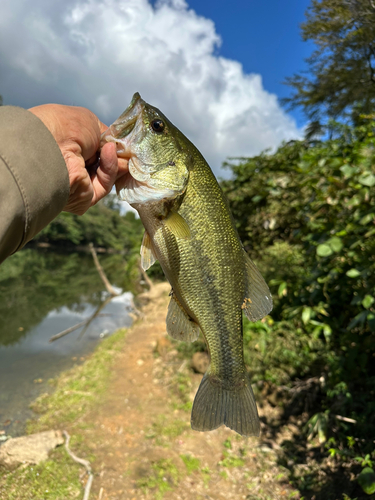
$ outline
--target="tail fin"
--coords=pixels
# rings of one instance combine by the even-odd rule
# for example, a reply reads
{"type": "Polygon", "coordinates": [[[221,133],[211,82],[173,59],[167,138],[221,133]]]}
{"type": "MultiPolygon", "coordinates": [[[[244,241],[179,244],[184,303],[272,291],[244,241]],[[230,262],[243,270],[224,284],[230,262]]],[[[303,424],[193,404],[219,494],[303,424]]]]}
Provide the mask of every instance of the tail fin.
{"type": "Polygon", "coordinates": [[[260,432],[260,424],[256,404],[249,377],[247,377],[246,383],[242,388],[231,391],[224,388],[216,382],[212,383],[210,375],[206,372],[198,389],[193,405],[191,419],[191,428],[198,431],[207,431],[215,429],[224,424],[235,431],[240,435],[247,436],[253,435],[258,436],[260,432]]]}

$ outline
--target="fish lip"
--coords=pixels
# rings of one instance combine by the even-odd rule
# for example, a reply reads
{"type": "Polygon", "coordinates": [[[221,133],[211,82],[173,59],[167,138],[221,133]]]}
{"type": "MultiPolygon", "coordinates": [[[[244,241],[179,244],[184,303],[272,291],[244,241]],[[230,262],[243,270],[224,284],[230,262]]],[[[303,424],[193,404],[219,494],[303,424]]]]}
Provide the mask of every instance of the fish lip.
{"type": "Polygon", "coordinates": [[[142,114],[145,104],[139,93],[135,93],[128,107],[116,121],[101,135],[100,148],[102,148],[106,143],[111,142],[116,143],[117,156],[123,158],[129,158],[133,155],[129,138],[135,127],[139,118],[142,114]]]}
{"type": "Polygon", "coordinates": [[[101,148],[107,143],[116,143],[117,156],[121,158],[125,158],[129,159],[132,155],[131,151],[130,151],[129,147],[125,147],[124,139],[132,132],[136,124],[137,118],[135,118],[127,124],[126,129],[126,134],[122,135],[121,140],[118,136],[118,130],[112,125],[103,133],[101,137],[100,148],[101,148]]]}

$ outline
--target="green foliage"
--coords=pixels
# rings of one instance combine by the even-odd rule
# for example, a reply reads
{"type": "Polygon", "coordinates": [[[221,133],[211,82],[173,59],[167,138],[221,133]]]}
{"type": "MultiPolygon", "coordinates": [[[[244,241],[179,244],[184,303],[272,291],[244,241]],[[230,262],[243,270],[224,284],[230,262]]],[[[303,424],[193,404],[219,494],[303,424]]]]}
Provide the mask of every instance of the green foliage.
{"type": "Polygon", "coordinates": [[[224,450],[223,453],[223,458],[219,463],[221,466],[229,468],[234,467],[241,467],[245,465],[245,461],[241,458],[230,454],[230,453],[224,450]]]}
{"type": "Polygon", "coordinates": [[[191,455],[180,455],[180,456],[186,467],[187,471],[189,475],[193,472],[200,469],[200,460],[197,458],[191,455]]]}
{"type": "Polygon", "coordinates": [[[174,464],[171,459],[160,459],[152,465],[150,476],[138,480],[137,485],[147,494],[150,490],[153,492],[155,500],[161,500],[165,493],[173,489],[179,482],[179,473],[177,468],[174,464]]]}
{"type": "Polygon", "coordinates": [[[331,118],[351,118],[352,123],[359,123],[363,118],[363,114],[375,113],[375,8],[374,3],[368,0],[313,0],[306,14],[306,20],[302,25],[302,38],[306,41],[313,41],[317,48],[307,61],[310,75],[296,74],[285,81],[293,88],[292,97],[283,100],[292,107],[302,106],[311,122],[306,137],[322,134],[321,122],[331,118]]]}
{"type": "MultiPolygon", "coordinates": [[[[82,303],[89,302],[96,306],[100,303],[103,284],[93,262],[91,254],[77,253],[60,253],[48,251],[39,251],[29,248],[25,248],[9,258],[0,266],[0,328],[2,332],[1,343],[5,345],[16,342],[34,326],[40,322],[47,313],[64,305],[79,308],[82,303]],[[18,313],[22,309],[22,316],[18,313]]],[[[76,250],[76,246],[86,246],[92,241],[96,247],[102,247],[116,251],[116,253],[99,254],[99,259],[103,268],[111,283],[124,289],[134,289],[139,281],[139,249],[141,244],[143,229],[141,221],[131,211],[121,215],[118,202],[110,196],[106,201],[95,205],[82,217],[63,212],[36,237],[36,242],[45,242],[57,246],[59,250],[76,250]]]]}
{"type": "Polygon", "coordinates": [[[371,495],[375,493],[375,473],[373,469],[369,467],[365,467],[359,475],[357,479],[364,492],[369,495],[371,495]]]}
{"type": "Polygon", "coordinates": [[[335,124],[335,138],[324,142],[295,141],[283,145],[272,155],[267,153],[229,165],[234,177],[221,183],[228,197],[239,232],[246,249],[255,260],[274,293],[275,305],[271,318],[254,324],[244,321],[245,358],[251,369],[255,379],[264,379],[277,384],[289,384],[296,378],[315,377],[322,380],[318,407],[314,408],[315,419],[310,422],[310,431],[319,432],[321,439],[334,435],[341,447],[346,447],[346,437],[350,434],[355,440],[357,452],[366,453],[375,437],[375,405],[374,401],[375,369],[374,355],[375,333],[375,152],[374,127],[370,124],[356,128],[335,124]],[[334,418],[335,414],[355,420],[357,424],[334,418]]]}
{"type": "Polygon", "coordinates": [[[68,246],[87,245],[91,242],[97,247],[109,248],[128,253],[132,251],[135,247],[139,248],[142,239],[143,227],[140,219],[136,218],[134,212],[127,212],[121,216],[120,206],[114,197],[110,196],[103,201],[92,207],[82,216],[74,215],[64,211],[36,236],[35,241],[48,243],[61,246],[68,246]]]}
{"type": "Polygon", "coordinates": [[[64,447],[60,447],[52,452],[50,458],[38,465],[26,467],[20,467],[16,471],[7,473],[0,475],[0,497],[9,500],[27,500],[32,499],[55,500],[64,500],[77,498],[82,495],[82,486],[79,479],[81,468],[78,464],[74,463],[67,453],[64,447]]]}
{"type": "Polygon", "coordinates": [[[311,336],[301,327],[296,328],[292,323],[284,321],[273,322],[272,318],[265,322],[250,323],[248,319],[244,319],[244,349],[245,362],[251,369],[253,381],[264,380],[274,384],[281,385],[287,384],[297,376],[302,377],[315,374],[325,353],[324,344],[317,334],[311,336]]]}

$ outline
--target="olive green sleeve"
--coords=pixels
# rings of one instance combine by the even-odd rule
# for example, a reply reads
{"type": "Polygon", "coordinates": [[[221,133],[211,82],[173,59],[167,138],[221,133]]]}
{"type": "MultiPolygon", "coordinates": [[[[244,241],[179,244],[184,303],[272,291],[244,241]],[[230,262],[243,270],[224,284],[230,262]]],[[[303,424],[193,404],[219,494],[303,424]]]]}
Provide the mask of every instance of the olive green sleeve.
{"type": "Polygon", "coordinates": [[[60,213],[68,200],[69,192],[69,179],[66,165],[58,145],[52,135],[39,118],[27,110],[11,106],[0,106],[0,262],[13,253],[20,249],[60,213]]]}

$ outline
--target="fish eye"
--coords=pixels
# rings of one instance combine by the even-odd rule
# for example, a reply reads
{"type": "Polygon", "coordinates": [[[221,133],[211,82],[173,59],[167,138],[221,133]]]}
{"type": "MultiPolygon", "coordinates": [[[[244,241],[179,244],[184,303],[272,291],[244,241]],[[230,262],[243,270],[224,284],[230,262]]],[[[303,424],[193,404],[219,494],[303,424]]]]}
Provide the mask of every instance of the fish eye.
{"type": "Polygon", "coordinates": [[[164,131],[165,125],[163,121],[159,119],[158,119],[151,121],[151,126],[154,131],[158,133],[162,133],[164,131]]]}

